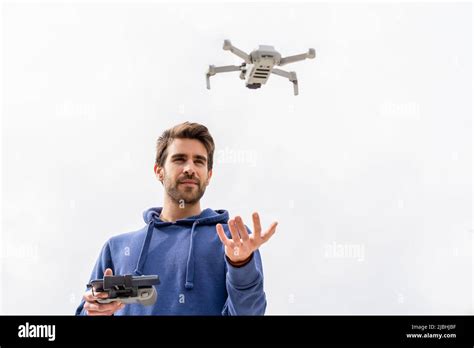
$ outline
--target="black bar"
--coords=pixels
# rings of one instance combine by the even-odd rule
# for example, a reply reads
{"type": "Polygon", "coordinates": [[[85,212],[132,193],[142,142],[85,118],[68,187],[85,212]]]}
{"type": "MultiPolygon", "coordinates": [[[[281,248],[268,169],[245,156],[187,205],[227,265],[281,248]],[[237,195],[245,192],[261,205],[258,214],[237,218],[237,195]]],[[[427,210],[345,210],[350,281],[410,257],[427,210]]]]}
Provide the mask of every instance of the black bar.
{"type": "Polygon", "coordinates": [[[305,344],[345,345],[349,346],[371,344],[421,346],[474,347],[474,316],[286,316],[238,317],[155,316],[76,317],[72,316],[0,316],[0,348],[30,345],[78,344],[88,348],[91,344],[103,345],[130,344],[132,348],[139,340],[140,344],[190,344],[228,344],[233,340],[237,345],[242,339],[246,343],[259,344],[282,344],[291,346],[305,344]],[[19,337],[20,336],[40,335],[44,337],[19,337]],[[54,325],[54,341],[52,326],[48,327],[42,325],[54,325]],[[422,335],[415,338],[406,335],[422,335]]]}

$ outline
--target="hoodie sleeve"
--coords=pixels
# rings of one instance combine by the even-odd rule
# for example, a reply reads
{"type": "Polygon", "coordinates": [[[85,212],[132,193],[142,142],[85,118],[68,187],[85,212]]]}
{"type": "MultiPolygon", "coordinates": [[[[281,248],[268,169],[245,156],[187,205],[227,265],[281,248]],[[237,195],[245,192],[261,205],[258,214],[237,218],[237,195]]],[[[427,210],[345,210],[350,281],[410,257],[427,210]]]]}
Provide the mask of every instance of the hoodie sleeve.
{"type": "MultiPolygon", "coordinates": [[[[101,279],[103,278],[104,273],[107,268],[111,268],[115,273],[112,260],[110,249],[109,240],[103,247],[94,267],[94,268],[91,274],[90,280],[101,279]]],[[[86,315],[85,309],[83,308],[85,303],[84,299],[82,299],[78,307],[77,307],[75,315],[86,315]]],[[[87,286],[85,290],[87,292],[87,286]]]]}
{"type": "Polygon", "coordinates": [[[267,303],[263,283],[263,268],[260,254],[257,249],[253,254],[250,261],[242,267],[235,267],[230,264],[224,256],[227,270],[226,277],[226,285],[228,296],[222,311],[222,315],[264,315],[267,303]]]}

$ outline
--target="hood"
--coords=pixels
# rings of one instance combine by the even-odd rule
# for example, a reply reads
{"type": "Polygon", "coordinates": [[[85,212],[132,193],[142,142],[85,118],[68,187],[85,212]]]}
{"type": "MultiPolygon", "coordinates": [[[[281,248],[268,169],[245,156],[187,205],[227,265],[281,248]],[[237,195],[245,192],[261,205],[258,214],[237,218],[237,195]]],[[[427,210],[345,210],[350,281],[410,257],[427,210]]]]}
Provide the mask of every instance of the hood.
{"type": "MultiPolygon", "coordinates": [[[[228,212],[225,210],[214,210],[207,208],[202,211],[199,215],[192,216],[177,220],[175,223],[186,224],[192,224],[196,221],[199,221],[199,224],[203,225],[207,225],[221,223],[227,223],[229,216],[228,212]]],[[[168,224],[173,224],[169,222],[162,221],[159,217],[163,208],[161,207],[154,207],[150,208],[143,212],[143,219],[148,226],[152,221],[155,225],[168,224]]]]}
{"type": "Polygon", "coordinates": [[[190,226],[189,239],[190,237],[189,250],[186,269],[186,276],[185,289],[192,289],[194,286],[194,262],[193,241],[195,233],[195,229],[197,225],[215,225],[218,223],[227,223],[229,219],[229,213],[225,210],[213,210],[209,208],[205,209],[198,215],[192,216],[177,220],[175,223],[162,221],[159,217],[163,207],[154,207],[146,210],[143,214],[144,221],[148,226],[146,235],[142,247],[135,272],[135,275],[143,275],[142,271],[146,260],[150,243],[153,233],[155,227],[161,226],[163,227],[174,224],[186,226],[190,226]]]}

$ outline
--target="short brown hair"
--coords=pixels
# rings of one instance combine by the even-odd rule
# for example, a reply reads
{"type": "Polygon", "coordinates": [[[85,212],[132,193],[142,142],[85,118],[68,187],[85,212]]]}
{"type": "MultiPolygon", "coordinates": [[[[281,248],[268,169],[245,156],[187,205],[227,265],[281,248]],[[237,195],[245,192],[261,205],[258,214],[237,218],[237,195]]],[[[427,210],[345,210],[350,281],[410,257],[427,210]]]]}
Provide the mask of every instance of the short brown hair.
{"type": "Polygon", "coordinates": [[[215,147],[213,139],[206,126],[196,123],[191,123],[187,121],[177,125],[163,132],[163,133],[157,140],[155,164],[163,167],[167,157],[167,149],[168,147],[174,139],[195,139],[201,142],[205,147],[208,155],[207,164],[208,170],[211,170],[213,165],[213,156],[215,147]]]}

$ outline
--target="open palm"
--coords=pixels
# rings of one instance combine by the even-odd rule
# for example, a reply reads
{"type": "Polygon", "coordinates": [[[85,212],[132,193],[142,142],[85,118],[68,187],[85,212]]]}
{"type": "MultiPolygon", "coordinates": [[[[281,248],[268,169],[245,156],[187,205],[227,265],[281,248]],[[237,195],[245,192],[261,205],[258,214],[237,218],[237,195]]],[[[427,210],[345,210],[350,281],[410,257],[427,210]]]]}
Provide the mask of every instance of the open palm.
{"type": "Polygon", "coordinates": [[[232,237],[231,239],[227,238],[222,225],[217,223],[216,230],[221,241],[225,247],[225,254],[230,260],[237,263],[244,260],[248,259],[252,254],[256,250],[263,244],[269,240],[276,231],[277,222],[273,222],[266,232],[262,234],[262,232],[259,215],[257,212],[252,214],[253,222],[253,234],[249,234],[241,217],[237,215],[234,219],[230,219],[228,222],[229,229],[232,237]]]}

